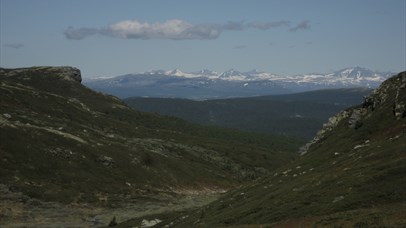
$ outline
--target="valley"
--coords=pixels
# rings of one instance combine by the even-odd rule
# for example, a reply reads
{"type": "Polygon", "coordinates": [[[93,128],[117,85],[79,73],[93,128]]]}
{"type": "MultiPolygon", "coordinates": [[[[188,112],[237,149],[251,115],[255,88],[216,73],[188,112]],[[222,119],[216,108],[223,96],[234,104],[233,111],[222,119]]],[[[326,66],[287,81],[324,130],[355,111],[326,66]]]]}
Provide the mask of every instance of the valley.
{"type": "Polygon", "coordinates": [[[143,111],[178,117],[194,123],[205,125],[217,126],[254,132],[293,136],[309,140],[313,138],[328,118],[340,111],[362,102],[364,97],[372,91],[371,89],[361,88],[354,88],[350,89],[342,89],[320,90],[293,94],[264,96],[244,98],[222,99],[198,101],[185,99],[167,98],[152,98],[134,97],[123,99],[129,106],[143,111]]]}
{"type": "MultiPolygon", "coordinates": [[[[404,200],[406,196],[404,179],[406,147],[406,71],[389,79],[367,97],[369,102],[345,110],[330,118],[314,139],[303,148],[300,158],[279,168],[266,177],[231,191],[212,203],[193,212],[174,213],[150,216],[165,221],[160,224],[179,227],[197,226],[206,227],[288,227],[292,226],[317,227],[333,227],[337,226],[350,227],[402,227],[406,225],[404,200]]],[[[123,225],[136,224],[140,221],[135,219],[123,225]]]]}
{"type": "Polygon", "coordinates": [[[0,182],[4,191],[11,194],[11,199],[4,199],[7,204],[1,211],[5,221],[11,225],[20,221],[19,215],[29,214],[32,208],[30,204],[34,201],[34,207],[53,202],[57,205],[76,205],[107,209],[124,207],[129,202],[146,202],[147,204],[160,205],[164,202],[171,202],[176,204],[181,196],[197,198],[213,193],[220,193],[265,175],[279,166],[292,160],[303,141],[292,138],[265,134],[256,134],[233,130],[195,125],[180,119],[145,113],[132,109],[115,97],[95,92],[82,85],[80,70],[70,67],[32,67],[34,68],[0,69],[1,84],[0,147],[0,182]]]}
{"type": "MultiPolygon", "coordinates": [[[[387,79],[376,90],[350,89],[328,90],[286,95],[217,100],[197,101],[173,99],[125,99],[126,103],[114,96],[94,91],[83,85],[80,69],[71,67],[29,67],[31,68],[0,69],[0,131],[0,226],[11,227],[37,226],[42,227],[83,227],[102,227],[110,224],[119,227],[210,227],[305,226],[402,227],[406,225],[404,217],[406,188],[403,175],[406,171],[405,161],[406,135],[406,73],[402,72],[387,79]],[[246,114],[248,110],[260,110],[267,116],[290,116],[300,119],[312,116],[300,124],[293,121],[291,128],[308,128],[302,123],[315,121],[309,131],[266,131],[236,127],[235,123],[253,120],[263,121],[257,127],[271,120],[262,117],[255,112],[246,114]],[[218,116],[222,113],[227,118],[215,120],[223,122],[228,118],[234,125],[207,126],[190,123],[179,118],[141,111],[140,104],[158,109],[144,111],[171,111],[163,114],[175,115],[177,108],[186,114],[184,118],[194,116],[202,119],[190,120],[204,125],[211,120],[203,118],[208,112],[218,116]],[[243,110],[234,120],[229,116],[237,110],[243,110]],[[317,126],[324,122],[316,135],[317,126]]],[[[282,126],[293,120],[274,119],[282,126]]]]}

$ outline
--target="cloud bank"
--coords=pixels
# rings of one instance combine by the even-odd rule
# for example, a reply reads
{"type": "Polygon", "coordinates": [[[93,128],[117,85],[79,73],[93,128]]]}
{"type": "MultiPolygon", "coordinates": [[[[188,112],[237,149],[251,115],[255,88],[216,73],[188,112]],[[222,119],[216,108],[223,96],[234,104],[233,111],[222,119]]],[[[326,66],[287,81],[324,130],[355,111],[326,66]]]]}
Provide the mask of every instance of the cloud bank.
{"type": "MultiPolygon", "coordinates": [[[[146,40],[151,39],[191,40],[208,40],[217,38],[225,31],[240,31],[248,29],[252,29],[267,30],[280,27],[290,27],[290,21],[256,22],[230,22],[223,24],[198,24],[194,25],[182,20],[174,19],[163,22],[152,23],[137,21],[139,20],[129,20],[121,21],[103,28],[90,28],[86,27],[78,28],[70,27],[65,30],[64,34],[67,39],[80,40],[92,35],[101,35],[125,39],[142,39],[146,40]]],[[[310,26],[308,21],[304,21],[289,30],[291,31],[296,31],[302,29],[308,29],[310,26]]]]}
{"type": "Polygon", "coordinates": [[[2,45],[5,47],[17,49],[24,47],[24,45],[20,43],[11,43],[7,44],[2,45]]]}

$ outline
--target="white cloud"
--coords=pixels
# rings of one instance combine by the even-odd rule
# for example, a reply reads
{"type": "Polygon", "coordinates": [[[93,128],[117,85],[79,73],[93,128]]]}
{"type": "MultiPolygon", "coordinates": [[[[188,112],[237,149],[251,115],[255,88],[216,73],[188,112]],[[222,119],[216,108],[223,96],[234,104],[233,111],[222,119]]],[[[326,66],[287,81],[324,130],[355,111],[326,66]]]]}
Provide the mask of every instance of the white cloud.
{"type": "MultiPolygon", "coordinates": [[[[215,39],[219,37],[223,31],[239,31],[251,28],[263,30],[267,30],[278,27],[289,26],[289,21],[259,22],[254,22],[246,23],[242,21],[240,22],[230,22],[223,24],[200,24],[194,25],[185,21],[177,19],[174,19],[163,22],[149,23],[136,20],[127,20],[118,22],[101,29],[84,27],[76,29],[70,26],[64,33],[66,38],[77,40],[83,39],[88,36],[97,34],[110,36],[112,37],[126,39],[170,39],[174,40],[197,39],[203,40],[206,39],[215,39]]],[[[293,31],[304,28],[295,27],[293,31]]],[[[303,25],[308,27],[308,24],[303,25]]],[[[297,26],[304,26],[300,24],[297,26]]]]}
{"type": "Polygon", "coordinates": [[[220,34],[219,30],[211,26],[207,26],[199,25],[195,26],[191,24],[181,20],[169,20],[163,23],[157,23],[151,24],[144,22],[140,22],[136,20],[127,20],[111,25],[106,29],[106,33],[112,36],[127,39],[172,39],[176,40],[181,39],[211,39],[216,38],[220,34]]]}

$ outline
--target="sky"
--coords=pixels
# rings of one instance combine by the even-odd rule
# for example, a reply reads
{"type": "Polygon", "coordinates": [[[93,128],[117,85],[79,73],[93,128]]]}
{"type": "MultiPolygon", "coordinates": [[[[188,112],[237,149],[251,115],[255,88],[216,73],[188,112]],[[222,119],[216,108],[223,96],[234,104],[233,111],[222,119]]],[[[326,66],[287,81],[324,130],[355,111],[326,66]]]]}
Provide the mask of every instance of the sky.
{"type": "Polygon", "coordinates": [[[185,72],[191,72],[207,69],[221,72],[230,69],[235,69],[243,72],[255,69],[282,75],[290,75],[306,73],[328,73],[348,67],[359,66],[375,70],[397,72],[406,70],[406,0],[170,0],[0,0],[0,67],[12,68],[43,65],[50,66],[73,66],[80,69],[84,78],[113,76],[161,69],[165,70],[179,69],[185,72]]]}

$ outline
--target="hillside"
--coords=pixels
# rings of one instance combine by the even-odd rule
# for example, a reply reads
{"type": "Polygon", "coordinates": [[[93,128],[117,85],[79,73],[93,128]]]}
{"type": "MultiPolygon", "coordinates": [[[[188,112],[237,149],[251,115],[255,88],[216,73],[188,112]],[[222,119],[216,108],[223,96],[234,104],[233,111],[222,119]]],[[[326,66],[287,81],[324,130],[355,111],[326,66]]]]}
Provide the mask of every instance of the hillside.
{"type": "MultiPolygon", "coordinates": [[[[70,67],[32,67],[34,68],[0,69],[0,94],[1,98],[0,105],[0,189],[1,201],[5,203],[0,208],[1,221],[0,226],[18,221],[30,224],[38,218],[25,214],[37,211],[44,218],[43,212],[31,208],[50,208],[47,203],[54,202],[60,205],[86,205],[94,207],[108,207],[119,208],[124,204],[147,202],[178,202],[177,196],[190,192],[215,193],[222,192],[242,183],[264,175],[295,157],[294,152],[302,143],[291,138],[254,134],[231,130],[193,125],[179,119],[140,112],[130,108],[124,103],[115,97],[94,92],[81,84],[81,75],[78,69],[70,67]]],[[[63,212],[58,221],[64,218],[63,212]]]]}
{"type": "Polygon", "coordinates": [[[123,99],[128,105],[142,111],[152,112],[181,118],[191,122],[206,125],[212,125],[249,131],[285,135],[289,135],[309,139],[313,138],[322,125],[331,116],[338,112],[358,103],[362,102],[364,96],[368,94],[372,90],[363,88],[354,88],[352,89],[343,89],[325,90],[306,92],[294,94],[241,98],[198,101],[193,100],[169,98],[146,98],[136,97],[123,99]]]}
{"type": "MultiPolygon", "coordinates": [[[[145,220],[156,219],[163,220],[158,224],[179,227],[189,227],[193,226],[210,227],[326,227],[406,227],[405,215],[406,183],[404,177],[406,170],[406,71],[386,80],[377,90],[370,94],[363,104],[343,111],[332,117],[311,143],[303,149],[300,158],[274,171],[266,177],[228,193],[218,200],[203,208],[192,212],[166,214],[144,217],[145,220]]],[[[129,221],[126,225],[138,225],[140,220],[129,221]]]]}

